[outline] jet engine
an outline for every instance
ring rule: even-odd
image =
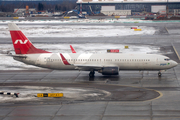
[[[118,75],[119,73],[119,68],[117,67],[105,67],[100,70],[97,71],[100,73],[102,73],[102,75]]]

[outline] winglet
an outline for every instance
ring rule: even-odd
[[[15,23],[8,23],[8,27],[10,32],[12,41],[14,48],[16,54],[29,54],[44,53],[51,53],[49,52],[44,50],[38,49],[35,47],[33,45],[30,40],[26,37]]]
[[[72,65],[70,64],[69,63],[61,53],[60,54],[60,55],[64,64],[67,65]]]
[[[72,46],[71,44],[70,46],[72,53],[76,53],[76,52]]]

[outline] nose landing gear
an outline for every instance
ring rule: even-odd
[[[94,71],[90,71],[89,76],[90,77],[94,77],[95,72]]]
[[[161,72],[158,72],[158,77],[161,77],[162,73],[161,75]]]

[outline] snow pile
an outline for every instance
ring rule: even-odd
[[[71,23],[69,24],[74,23],[88,23],[86,24],[91,23],[128,23],[126,22],[131,23],[137,23],[144,22],[142,23],[147,22],[153,22],[150,20],[134,20],[133,18],[127,19],[114,19],[116,18],[112,19],[61,19],[57,17],[54,18],[58,20],[33,20],[33,21],[31,20],[27,21],[29,20],[23,21],[25,20],[1,20],[0,23],[1,24],[12,22],[20,24],[31,24],[29,23],[38,24],[43,24],[48,23],[52,24],[56,24],[60,23],[58,24]]]
[[[116,26],[110,25],[106,26],[102,25],[95,25],[91,26],[83,25],[66,25],[68,26],[60,25],[55,26],[45,25],[31,25],[33,26],[25,25],[19,25],[20,28],[24,34],[28,37],[116,37],[121,36],[146,35],[153,35],[156,31],[156,29],[152,27],[142,26],[138,27],[138,29],[142,29],[142,31],[134,31],[134,29],[131,29],[131,26]],[[1,25],[0,28],[1,31],[0,34],[1,37],[10,37],[9,31],[8,30],[7,25]]]
[[[80,20],[56,21],[19,21],[14,22],[19,24],[18,25],[22,31],[28,37],[38,37],[36,38],[43,37],[53,37],[66,37],[110,37],[119,36],[140,35],[152,35],[156,32],[155,28],[151,27],[141,26],[137,28],[143,29],[141,30],[143,31],[135,31],[129,26],[101,25],[103,24],[93,25],[66,25],[58,24],[56,23],[63,22],[92,22],[93,20],[85,20]],[[157,48],[152,48],[148,46],[135,46],[131,45],[129,48],[131,49],[124,49],[124,45],[118,44],[109,44],[97,43],[95,44],[72,44],[72,45],[78,53],[82,53],[86,52],[87,53],[94,53],[98,52],[101,53],[105,53],[107,49],[120,49],[120,51],[124,53],[128,52],[153,53],[158,51]],[[36,67],[29,65],[16,61],[11,57],[6,55],[9,51],[14,54],[14,49],[12,44],[1,44],[0,47],[0,69],[3,70],[16,70],[37,69],[41,69],[43,68]],[[64,53],[71,52],[69,46],[69,44],[35,44],[36,47],[42,49],[52,52],[53,52],[60,53],[58,52]],[[0,22],[0,36],[5,38],[10,37],[10,32],[9,34],[8,28],[6,24],[11,21],[5,21],[5,26],[1,20]],[[105,22],[109,22],[109,21],[113,22],[119,20],[95,20],[93,21]],[[55,25],[46,25],[46,23],[55,23]],[[32,23],[32,25],[27,25],[28,23]]]
[[[81,100],[88,99],[86,98],[92,97],[90,98],[101,96],[101,97],[104,96],[110,95],[110,93],[106,91],[94,89],[90,89],[86,88],[86,89],[81,88],[77,88],[55,87],[50,87],[32,86],[10,86],[6,87],[1,87],[1,91],[5,92],[18,93],[19,93],[18,97],[13,96],[9,95],[0,95],[0,102],[4,102],[21,101],[36,101],[46,99],[53,99],[51,98],[37,98],[37,93],[63,93],[64,95],[62,99]]]

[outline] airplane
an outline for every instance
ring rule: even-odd
[[[54,53],[36,48],[27,37],[26,37],[15,23],[8,23],[8,27],[11,35],[12,41],[16,55],[12,55],[15,61],[16,60],[22,62],[26,64],[32,65],[45,68],[57,70],[73,70],[90,71],[89,76],[90,77],[94,77],[95,71],[96,71],[103,74],[101,75],[119,75],[119,71],[126,70],[132,70],[145,71],[143,70],[152,71],[159,71],[157,76],[161,77],[162,71],[165,70],[172,68],[178,65],[178,63],[163,55],[154,54],[130,53],[94,53],[96,54],[91,53],[85,54],[87,53]]]

